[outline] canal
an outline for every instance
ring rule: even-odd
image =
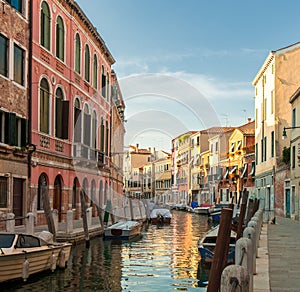
[[[145,225],[141,237],[131,241],[103,240],[102,236],[91,240],[90,247],[86,248],[85,244],[79,244],[73,247],[70,260],[66,269],[43,273],[29,278],[27,284],[20,281],[13,283],[0,284],[1,291],[108,291],[116,292],[121,291],[199,291],[203,290],[202,281],[207,280],[208,272],[199,263],[200,259],[197,247],[198,240],[209,228],[206,216],[179,211],[172,211],[173,216],[171,224],[160,227],[153,225]]]

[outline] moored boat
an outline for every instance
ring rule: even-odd
[[[43,271],[50,270],[54,271],[57,266],[64,268],[69,258],[72,244],[68,243],[58,243],[52,241],[52,234],[48,232],[42,232],[40,237],[34,235],[23,233],[14,233],[0,232],[0,282],[3,282],[22,278],[25,282],[29,276]]]
[[[201,261],[206,264],[211,264],[213,259],[215,249],[216,245],[219,228],[219,225],[218,225],[207,232],[203,238],[198,242],[198,250],[201,257]],[[232,263],[234,262],[235,254],[236,232],[232,231],[231,231],[229,248],[228,255],[228,263]]]
[[[209,215],[213,209],[213,205],[209,204],[201,204],[201,205],[196,207],[195,209],[194,207],[194,212],[198,214],[205,215]]]
[[[169,224],[171,223],[172,215],[169,209],[159,208],[161,209],[153,209],[150,214],[150,222],[153,224]]]
[[[121,239],[128,240],[135,237],[140,235],[142,230],[142,224],[141,222],[133,221],[121,221],[105,228],[104,233],[105,240],[106,239]]]

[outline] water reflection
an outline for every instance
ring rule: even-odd
[[[179,211],[173,211],[173,217],[170,225],[166,225],[161,228],[155,225],[145,226],[141,237],[131,241],[104,240],[100,238],[93,239],[88,250],[83,243],[73,247],[70,260],[65,270],[58,270],[53,273],[49,272],[30,277],[26,284],[20,281],[16,283],[6,284],[0,290],[5,291],[109,291],[117,292],[122,291],[194,291],[201,291],[200,287],[204,287],[202,283],[204,278],[208,276],[208,271],[199,268],[200,259],[197,247],[197,241],[208,229],[207,217],[196,214],[187,213]]]

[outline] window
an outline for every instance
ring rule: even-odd
[[[6,77],[8,77],[8,63],[9,41],[7,38],[0,34],[0,61],[1,59],[0,66],[0,74]]]
[[[274,131],[272,131],[271,134],[271,157],[274,157],[275,153],[275,138]]]
[[[8,3],[18,11],[21,13],[23,12],[23,0],[6,0]]]
[[[80,102],[78,98],[76,98],[74,105],[74,142],[81,142],[81,115]]]
[[[79,75],[81,71],[80,72],[81,62],[81,43],[79,34],[77,32],[75,39],[75,70]]]
[[[96,90],[98,87],[98,64],[97,57],[98,56],[94,55],[93,66],[93,86]]]
[[[106,155],[108,155],[109,147],[109,128],[108,121],[106,121],[106,135],[105,140],[106,144],[105,147],[105,151]]]
[[[107,101],[109,101],[109,92],[110,86],[109,79],[109,75],[107,72],[106,85],[106,93]]]
[[[292,164],[291,162],[292,165],[291,165],[294,170],[296,163],[296,149],[294,145],[292,148],[292,150],[291,157],[292,155],[291,160]]]
[[[41,8],[40,33],[40,42],[42,46],[49,50],[50,50],[50,10],[48,5],[44,0],[41,6],[41,7]]]
[[[7,204],[8,188],[8,178],[4,177],[0,177],[0,208],[7,208]]]
[[[56,92],[55,105],[55,133],[56,137],[63,139],[67,139],[68,137],[68,129],[69,105],[69,101],[64,101],[64,97],[63,92],[61,88],[57,88]]]
[[[272,90],[271,93],[271,114],[275,113],[274,112],[274,90]]]
[[[102,67],[102,71],[101,84],[101,89],[102,95],[105,99],[106,95],[106,77],[103,65]]]
[[[86,45],[85,48],[85,73],[84,71],[85,80],[88,82],[90,82],[90,51],[88,45]]]
[[[56,57],[60,59],[62,61],[64,61],[64,46],[65,48],[64,39],[64,34],[65,36],[64,28],[64,24],[62,19],[59,15],[57,19],[56,30]]]
[[[100,150],[103,154],[104,150],[104,122],[102,117],[101,122],[101,127],[100,142]]]
[[[295,107],[292,111],[292,127],[295,127],[296,125],[296,111]]]
[[[5,112],[0,111],[0,142],[3,143],[10,145],[15,146],[25,147],[27,143],[27,120],[19,117],[17,117],[15,113]]]
[[[40,86],[40,131],[45,133],[49,133],[49,104],[50,100],[49,95],[50,95],[49,90],[49,86],[48,82],[44,77],[41,81]]]
[[[97,147],[97,115],[95,111],[93,112],[92,121],[92,148],[96,149]]]
[[[24,85],[24,65],[25,55],[25,51],[17,45],[15,43],[14,48],[14,81],[20,84],[20,85]]]
[[[89,109],[87,105],[85,105],[84,110],[84,119],[83,132],[84,144],[89,146],[90,144],[90,137],[91,129],[90,131],[91,125],[91,115],[89,113]]]

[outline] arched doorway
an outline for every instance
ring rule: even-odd
[[[61,216],[62,218],[61,214],[62,196],[62,189],[61,178],[62,177],[58,176],[55,178],[54,185],[53,202],[53,209],[56,209],[58,212],[58,221],[61,222]]]

